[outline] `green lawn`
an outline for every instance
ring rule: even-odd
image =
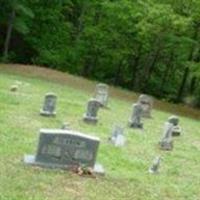
[[[131,111],[131,102],[121,100],[116,97],[111,97],[109,101],[110,110],[104,109],[100,110],[99,115],[99,123],[95,126],[83,123],[82,118],[85,111],[87,100],[91,97],[91,93],[84,90],[75,89],[65,84],[58,83],[36,78],[7,73],[1,70],[0,77],[0,200],[114,200],[153,200],[157,199],[162,200],[177,200],[181,199],[190,200],[200,200],[200,123],[196,120],[184,117],[180,117],[180,121],[183,131],[183,135],[175,139],[173,152],[164,152],[159,150],[157,144],[161,136],[163,124],[172,113],[163,112],[156,110],[153,111],[153,119],[148,119],[144,120],[144,132],[127,128],[125,130],[127,138],[127,143],[125,147],[121,148],[116,148],[107,143],[107,138],[110,136],[113,125],[119,123],[126,125]],[[89,178],[81,177],[67,171],[45,169],[23,165],[23,158],[24,154],[35,154],[40,128],[59,128],[63,122],[69,122],[72,129],[100,137],[101,143],[97,159],[104,167],[106,171],[106,177]],[[44,95],[48,92],[54,92],[58,95],[57,114],[56,118],[46,118],[39,115],[39,111],[42,105]],[[160,175],[150,175],[147,168],[151,165],[153,158],[158,155],[162,155],[162,159],[160,171]],[[10,92],[10,86],[17,81],[21,82],[18,92],[14,93]]]

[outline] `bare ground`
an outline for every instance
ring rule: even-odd
[[[53,81],[62,84],[67,84],[67,85],[76,89],[83,90],[89,93],[93,93],[94,91],[95,86],[96,82],[88,80],[84,78],[72,75],[51,69],[32,65],[10,64],[0,64],[0,71],[3,72],[14,74],[18,74],[29,77],[32,77],[44,79],[49,81]],[[178,104],[173,104],[155,99],[154,102],[154,106],[156,109],[168,112],[179,115],[190,117],[199,120],[200,118],[200,110],[189,107],[185,105]],[[139,94],[129,91],[111,86],[110,87],[110,92],[112,97],[117,98],[121,100],[125,100],[130,102],[134,102],[136,101]]]

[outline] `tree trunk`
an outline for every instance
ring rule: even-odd
[[[118,64],[115,77],[114,81],[114,85],[120,85],[121,81],[121,74],[122,64],[122,60],[120,60],[119,64]]]
[[[90,73],[91,67],[91,62],[90,58],[85,58],[85,62],[83,67],[82,70],[81,75],[85,77],[88,77]]]
[[[182,80],[180,87],[178,91],[177,99],[176,100],[177,102],[181,102],[183,95],[184,90],[187,80],[189,73],[189,67],[186,67],[184,71],[183,77]]]
[[[132,89],[137,90],[138,88],[138,78],[135,76],[138,75],[139,77],[138,71],[139,61],[140,63],[141,51],[142,47],[141,44],[138,48],[138,52],[136,56],[135,57],[131,57],[130,60],[130,65],[129,63],[131,70],[131,82],[130,80],[131,87]]]
[[[148,59],[147,60],[147,64],[144,68],[144,74],[141,81],[140,86],[141,84],[141,89],[145,91],[149,83],[149,79],[150,79],[155,67],[155,65],[158,60],[160,56],[160,53],[162,49],[162,40],[161,42],[162,37],[161,36],[159,37],[158,38],[155,43],[155,48],[156,48],[153,54],[153,55],[150,53],[151,54],[147,57],[151,57]],[[152,59],[150,58],[152,57]],[[149,60],[151,61],[148,61]],[[148,64],[149,63],[151,64]]]
[[[160,96],[162,96],[164,91],[165,85],[167,81],[169,74],[173,67],[174,54],[174,50],[171,50],[171,53],[169,58],[165,66],[166,67],[164,72],[163,75],[160,87]]]
[[[191,80],[190,87],[190,94],[193,95],[195,91],[196,87],[197,79],[194,75]]]
[[[15,10],[13,9],[10,17],[8,26],[7,30],[6,37],[4,45],[3,56],[3,60],[5,63],[8,59],[8,53],[10,45],[11,37],[13,28],[13,24],[15,19]]]
[[[181,102],[182,98],[183,98],[183,94],[186,83],[190,72],[189,66],[187,66],[184,71],[183,77],[181,83],[180,88],[179,88],[176,100],[176,102]],[[193,45],[191,49],[189,54],[188,61],[192,61],[194,60],[194,56],[193,55],[196,47]],[[199,27],[197,26],[196,25],[193,37],[193,40],[197,41],[199,31]]]

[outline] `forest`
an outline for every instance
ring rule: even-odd
[[[200,106],[200,0],[0,0],[0,61],[3,63],[18,63],[40,65],[103,82],[113,85],[131,90],[135,92],[149,94],[164,100],[177,103],[182,102],[195,106]]]

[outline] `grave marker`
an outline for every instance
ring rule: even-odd
[[[108,85],[101,83],[99,84],[97,84],[95,93],[94,98],[100,102],[101,106],[106,107],[108,103]]]
[[[155,158],[152,165],[149,169],[149,173],[154,174],[155,174],[159,172],[159,168],[161,159],[159,156]]]
[[[181,134],[181,127],[179,125],[179,120],[178,116],[172,115],[174,116],[170,116],[168,119],[168,122],[172,124],[173,124],[172,136],[180,136]]]
[[[99,138],[91,136],[85,135],[85,134],[69,130],[53,129],[41,129],[40,134],[37,152],[35,156],[25,156],[24,162],[28,164],[37,165],[44,167],[56,168],[67,169],[72,169],[79,166],[90,167],[94,169],[100,166],[96,162],[96,158],[98,149],[100,142]],[[103,173],[103,171],[99,171],[99,173]]]
[[[160,142],[159,141],[160,149],[165,150],[172,150],[173,148],[172,132],[173,130],[173,124],[169,123],[170,122],[165,122],[163,134],[163,136]]]
[[[101,105],[97,100],[92,98],[92,99],[89,100],[87,106],[87,110],[83,117],[83,120],[86,122],[96,124],[98,121],[98,116],[97,118],[98,111]]]
[[[142,110],[143,112],[141,104],[137,103],[135,104],[133,104],[132,109],[132,114],[130,119],[129,120],[129,127],[133,128],[137,128],[142,129],[143,127],[143,123],[141,122]]]
[[[149,118],[153,117],[151,116],[151,112],[153,107],[153,101],[152,97],[151,97],[147,95],[143,94],[139,96],[138,103],[140,103],[142,106],[143,111],[142,112],[142,117]]]
[[[116,125],[113,130],[112,135],[109,139],[110,142],[114,144],[114,146],[119,147],[124,146],[125,142],[124,129],[120,126]]]
[[[55,116],[56,114],[56,110],[55,112],[56,108],[57,96],[53,93],[47,93],[45,96],[43,107],[40,111],[40,114],[44,116]]]

